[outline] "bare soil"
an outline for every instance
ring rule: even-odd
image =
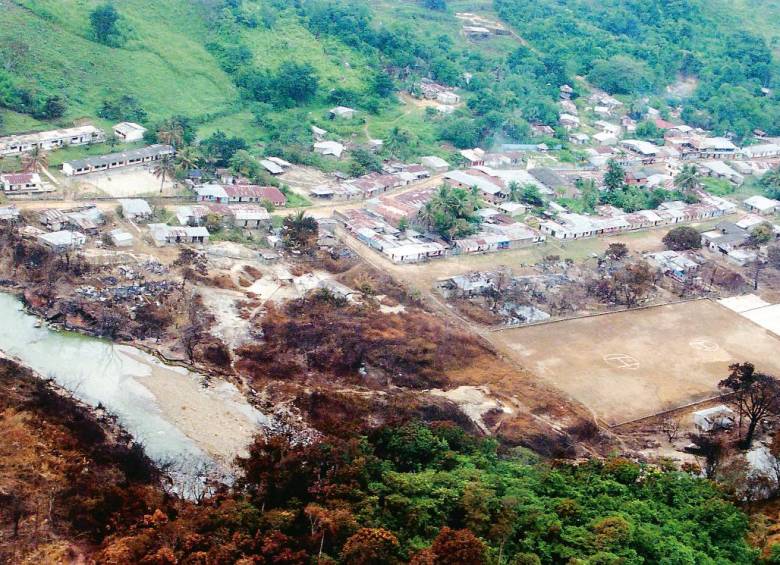
[[[719,394],[717,383],[727,375],[729,363],[750,361],[766,372],[780,375],[780,340],[769,332],[714,302],[701,300],[515,329],[493,332],[491,341],[549,384],[563,391],[592,410],[598,418],[612,426],[715,397]]]

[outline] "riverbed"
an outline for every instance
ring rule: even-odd
[[[116,417],[119,423],[134,439],[142,444],[150,458],[162,466],[170,466],[172,476],[190,484],[207,469],[224,478],[231,475],[233,459],[243,454],[255,435],[270,424],[269,418],[251,406],[235,386],[220,378],[209,378],[181,367],[168,366],[152,355],[134,347],[70,332],[51,329],[41,324],[38,318],[26,312],[20,300],[10,294],[0,293],[0,351],[68,390],[78,399],[94,407],[101,406]]]

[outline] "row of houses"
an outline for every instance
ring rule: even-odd
[[[194,187],[197,202],[207,202],[221,204],[258,203],[269,202],[278,207],[284,206],[288,199],[278,188],[270,186],[262,186],[247,184],[234,184],[226,185],[211,183]]]
[[[167,156],[173,155],[175,151],[171,145],[163,144],[156,144],[142,148],[65,162],[62,165],[62,171],[67,176],[74,176],[115,169],[135,165],[155,162]]]
[[[372,172],[353,179],[344,180],[339,183],[319,185],[310,190],[310,195],[318,199],[337,200],[368,199],[373,198],[397,188],[405,187],[430,177],[432,172],[428,167],[420,164],[399,164],[395,165],[386,165],[383,172]]]
[[[85,145],[105,141],[105,135],[103,131],[91,125],[38,132],[17,134],[0,138],[0,155],[6,156],[22,154],[38,149],[48,151],[55,150],[62,147]]]
[[[566,212],[558,213],[554,219],[542,221],[540,225],[542,233],[558,239],[578,239],[623,232],[704,220],[720,217],[735,212],[736,205],[721,198],[702,193],[700,203],[690,204],[680,201],[665,202],[656,210],[643,210],[632,213],[625,213],[621,210],[610,206],[604,206],[597,208],[601,215],[593,216]]]
[[[182,226],[201,226],[207,223],[209,216],[217,216],[224,227],[236,227],[244,229],[266,229],[271,226],[272,218],[266,208],[253,204],[242,204],[230,205],[210,203],[184,206],[179,206],[176,211],[176,218]]]

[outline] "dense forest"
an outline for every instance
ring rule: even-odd
[[[238,484],[198,501],[183,501],[166,494],[141,450],[125,447],[128,438],[116,438],[87,411],[13,363],[0,361],[0,433],[1,560],[38,563],[84,559],[105,563],[275,563],[423,564],[654,563],[755,563],[758,556],[745,540],[750,531],[748,518],[710,482],[676,470],[640,465],[618,458],[578,465],[545,463],[527,451],[499,448],[493,440],[476,438],[451,423],[409,421],[298,444],[281,435],[256,440],[247,457],[238,461],[246,475]]]
[[[547,61],[555,61],[561,75],[557,82],[573,80],[574,75],[584,76],[592,84],[613,94],[634,96],[662,95],[666,103],[676,105],[682,100],[672,93],[666,94],[664,88],[681,78],[693,78],[699,84],[684,106],[683,118],[691,125],[744,137],[757,127],[775,135],[780,133],[780,100],[777,93],[779,64],[763,37],[749,32],[736,25],[735,19],[726,17],[717,3],[696,1],[674,2],[659,0],[644,2],[573,0],[567,2],[514,0],[496,0],[495,4],[500,14],[533,46],[521,51],[524,66],[532,69],[545,67]]]

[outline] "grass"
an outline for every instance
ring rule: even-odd
[[[287,200],[285,208],[294,208],[307,207],[312,205],[312,202],[306,198],[292,191],[288,191],[286,195]]]
[[[721,196],[721,197],[730,195],[736,192],[737,188],[734,184],[724,179],[720,179],[709,177],[701,177],[701,183],[705,190],[710,193],[717,196]]]

